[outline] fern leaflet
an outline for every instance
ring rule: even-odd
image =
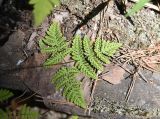
[[[27,106],[26,105],[26,104],[22,106],[19,112],[19,115],[20,119],[38,119],[39,115],[38,111],[34,111],[34,110]]]
[[[98,39],[96,39],[96,41],[94,45],[94,52],[95,52],[97,57],[103,62],[107,64],[111,63],[110,62],[108,58],[108,57],[103,54],[102,54],[101,50],[102,44],[102,39],[101,41],[98,37]]]
[[[117,43],[108,41],[102,40],[102,45],[101,52],[106,55],[109,56],[113,56],[113,54],[115,54],[117,50],[118,49],[123,45],[121,43]]]
[[[30,0],[29,3],[30,4],[32,4],[34,8],[33,10],[34,20],[35,23],[33,23],[37,26],[39,26],[45,18],[46,16],[50,14],[52,10],[55,5],[59,5],[60,3],[60,1],[58,0]]]
[[[83,49],[82,42],[80,36],[76,36],[73,41],[72,48],[72,57],[76,62],[76,66],[78,69],[89,77],[94,78],[92,79],[97,79],[97,76],[93,69],[90,65],[85,58]]]
[[[63,58],[71,52],[71,49],[67,49],[69,50],[65,50],[59,53],[53,54],[49,59],[48,58],[44,64],[44,66],[50,66],[50,65],[59,63],[62,59],[65,59]]]
[[[83,108],[87,107],[86,106],[82,93],[81,88],[80,82],[76,80],[75,81],[75,76],[78,72],[76,68],[72,68],[62,67],[53,77],[51,81],[56,87],[59,91],[62,87],[63,89],[63,96],[65,96],[67,100],[72,102],[77,105]]]
[[[42,52],[51,54],[51,56],[49,59],[48,58],[44,64],[46,66],[52,65],[62,61],[66,55],[68,55],[71,51],[72,50],[68,48],[68,44],[67,43],[62,35],[59,24],[57,22],[53,22],[53,23],[50,27],[48,31],[46,32],[46,36],[44,38],[39,41],[39,44],[41,51]]]
[[[102,72],[103,68],[103,67],[100,61],[95,55],[94,50],[93,52],[93,48],[90,44],[90,41],[88,37],[85,36],[83,40],[83,45],[85,53],[85,54],[87,57],[87,58],[91,64],[92,65],[97,69],[101,70]]]
[[[7,100],[14,95],[13,94],[13,93],[6,89],[0,89],[0,102]]]

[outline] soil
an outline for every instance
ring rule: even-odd
[[[91,80],[84,78],[82,83],[86,101],[87,101],[89,105],[86,113],[93,118],[109,119],[110,118],[121,119],[156,118],[160,118],[160,71],[159,59],[160,51],[160,14],[152,9],[144,8],[134,15],[128,18],[124,16],[123,8],[118,0],[103,2],[103,0],[61,0],[61,6],[54,9],[52,13],[45,19],[41,26],[36,28],[33,26],[32,7],[27,4],[27,1],[19,0],[4,0],[0,6],[0,32],[1,30],[0,38],[0,87],[8,88],[16,90],[26,90],[26,86],[31,90],[42,96],[44,104],[52,109],[70,114],[75,113],[82,116],[84,110],[66,106],[63,110],[54,105],[50,105],[46,100],[58,100],[65,101],[60,92],[57,92],[54,87],[50,83],[50,77],[60,68],[59,64],[49,69],[46,69],[41,66],[47,57],[46,55],[40,53],[38,44],[38,40],[44,36],[46,31],[54,19],[59,22],[60,22],[62,31],[67,40],[71,40],[75,34],[84,35],[88,35],[93,42],[98,37],[111,41],[123,43],[123,46],[115,56],[111,58],[111,64],[105,66],[104,72],[100,72],[100,79],[94,83]],[[59,114],[51,119],[67,118],[67,114]],[[134,4],[131,2],[126,2],[127,9],[131,7]],[[45,118],[50,119],[50,114],[55,115],[55,112],[50,112]],[[94,92],[91,92],[93,86],[95,86]],[[18,86],[20,82],[22,85]],[[39,109],[43,112],[45,110]],[[17,81],[16,83],[13,79]]]

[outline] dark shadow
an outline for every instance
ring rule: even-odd
[[[121,15],[125,15],[127,13],[126,8],[126,6],[120,1],[122,0],[115,0],[115,3]],[[134,23],[130,16],[129,16],[125,18],[132,24],[133,26],[134,24]]]
[[[100,4],[95,8],[93,8],[93,10],[87,15],[86,15],[84,19],[82,19],[81,23],[76,26],[72,32],[74,33],[72,34],[75,34],[77,30],[83,26],[83,25],[87,24],[87,22],[97,15],[97,14],[103,10],[109,2],[109,0],[106,2],[104,2]]]
[[[18,22],[22,20],[22,10],[31,10],[32,8],[32,6],[28,4],[28,0],[3,0],[3,2],[0,7],[0,47],[4,45],[8,40],[9,35],[13,32],[17,25],[17,21]]]

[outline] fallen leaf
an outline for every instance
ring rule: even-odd
[[[109,83],[113,84],[117,84],[121,83],[121,80],[125,78],[124,77],[125,70],[120,67],[116,65],[113,65],[108,67],[109,69],[109,71],[104,75],[102,75],[102,79],[109,82]]]

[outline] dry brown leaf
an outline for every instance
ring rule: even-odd
[[[102,79],[109,82],[109,83],[113,84],[117,84],[121,83],[121,80],[125,78],[124,77],[125,70],[120,67],[116,65],[113,66],[113,64],[110,68],[109,66],[109,72],[104,75],[102,75]]]

